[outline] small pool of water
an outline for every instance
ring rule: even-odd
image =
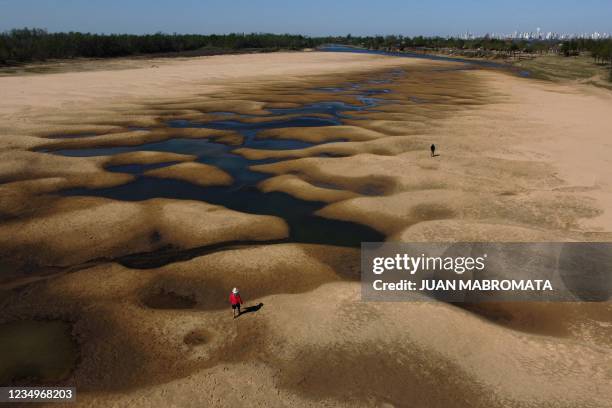
[[[119,165],[109,166],[105,169],[112,172],[126,173],[133,174],[140,174],[152,170],[177,164],[180,163],[175,161],[173,162],[169,162],[146,164],[131,164]]]
[[[76,343],[71,334],[71,325],[62,321],[46,321],[28,320],[0,324],[0,385],[21,384],[28,385],[46,383],[50,384],[59,382],[67,378],[76,365],[78,351]]]
[[[140,151],[153,151],[201,155],[214,155],[221,154],[230,150],[229,146],[219,143],[211,142],[206,139],[175,138],[158,142],[154,142],[133,146],[122,146],[82,148],[76,149],[62,149],[48,152],[49,153],[73,157],[111,156],[116,154]]]

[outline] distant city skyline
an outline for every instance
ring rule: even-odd
[[[304,2],[273,0],[236,0],[232,1],[180,0],[169,1],[151,0],[107,0],[103,2],[93,2],[85,0],[0,0],[0,31],[26,27],[44,28],[50,31],[74,31],[104,33],[141,33],[168,32],[209,34],[213,33],[248,32],[290,33],[317,36],[354,34],[354,35],[457,36],[469,35],[526,38],[540,27],[540,32],[552,38],[575,36],[607,38],[612,32],[612,0],[586,0],[581,2],[565,0],[535,2],[524,0],[507,1],[453,0],[416,1],[382,0],[375,2],[363,0],[344,1],[312,0]]]
[[[586,39],[607,39],[612,38],[612,34],[607,32],[598,32],[598,31],[578,33],[568,33],[548,31],[544,31],[539,27],[534,31],[520,31],[516,30],[511,33],[501,33],[495,32],[489,33],[473,33],[468,30],[464,33],[457,35],[451,35],[451,37],[467,39],[481,38],[486,36],[499,39],[514,39],[537,40],[560,40],[581,38]]]

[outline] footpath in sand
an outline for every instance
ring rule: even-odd
[[[612,400],[612,309],[609,304],[494,304],[461,307],[440,303],[365,303],[360,300],[358,249],[276,242],[290,235],[285,221],[277,217],[242,213],[203,202],[162,198],[133,202],[94,197],[63,197],[57,192],[72,187],[100,188],[127,184],[135,176],[106,170],[111,165],[173,163],[149,172],[150,177],[176,179],[211,186],[231,183],[231,177],[219,169],[195,163],[195,156],[133,150],[112,156],[68,157],[39,150],[132,146],[175,138],[211,138],[236,148],[235,153],[250,159],[276,158],[281,160],[252,167],[273,176],[257,186],[264,192],[281,191],[304,200],[324,201],[320,216],[368,225],[394,241],[524,241],[609,240],[612,236],[612,186],[609,181],[612,125],[605,113],[612,111],[612,94],[596,89],[551,84],[512,76],[502,72],[465,69],[459,64],[342,53],[282,53],[173,60],[127,69],[0,78],[0,195],[1,323],[19,320],[58,319],[69,322],[79,352],[76,367],[62,383],[77,385],[81,406],[236,405],[314,406],[323,403],[345,406],[478,407],[609,407]],[[273,107],[290,107],[327,100],[356,102],[349,91],[333,94],[308,91],[384,75],[399,68],[404,74],[371,87],[391,91],[377,96],[390,101],[373,111],[355,112],[338,127],[270,129],[260,137],[331,142],[293,150],[243,149],[240,134],[202,129],[169,129],[163,124],[174,118],[207,121],[226,111],[258,115]],[[169,249],[192,255],[143,269],[122,261],[127,256]],[[225,297],[237,285],[254,311],[232,321]],[[198,254],[188,252],[198,248],[247,241],[251,244]],[[441,156],[432,159],[427,148],[434,141]]]

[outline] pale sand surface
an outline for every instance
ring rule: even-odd
[[[124,202],[90,197],[73,197],[59,199],[39,212],[36,217],[8,221],[0,225],[0,241],[4,263],[24,265],[31,269],[75,265],[92,259],[103,258],[110,259],[131,253],[150,252],[170,244],[176,248],[194,248],[223,242],[280,239],[287,237],[287,227],[284,221],[274,217],[242,213],[197,201],[156,199],[138,202]],[[31,255],[31,251],[36,253],[35,257]]]
[[[397,60],[377,56],[327,53],[272,53],[264,54],[218,56],[172,60],[156,68],[141,68],[109,71],[105,70],[90,72],[72,72],[42,75],[0,77],[3,96],[0,102],[0,115],[11,115],[12,121],[8,126],[18,126],[20,119],[27,119],[27,112],[42,108],[68,108],[85,104],[98,105],[105,101],[107,110],[116,107],[112,102],[123,103],[121,98],[148,97],[185,97],[185,91],[198,94],[211,93],[234,80],[248,82],[254,80],[261,81],[283,79],[296,79],[305,75],[357,71],[396,66]]]
[[[232,177],[226,172],[214,166],[198,163],[182,163],[144,172],[148,176],[171,179],[184,180],[196,185],[205,186],[210,186],[231,185],[233,181]]]
[[[342,201],[359,195],[349,191],[317,186],[311,184],[299,177],[289,174],[269,178],[260,183],[259,187],[263,192],[280,191],[285,192],[301,199],[326,202],[331,202]]]
[[[28,151],[42,145],[85,147],[138,144],[175,137],[207,137],[211,134],[168,133],[162,122],[170,118],[209,120],[218,110],[257,114],[273,106],[352,97],[301,92],[302,87],[329,86],[381,70],[403,66],[410,74],[388,85],[399,102],[362,114],[335,132],[327,128],[270,130],[263,136],[317,141],[350,140],[290,152],[240,150],[244,156],[297,158],[253,167],[277,175],[258,186],[265,191],[283,191],[301,198],[330,202],[319,214],[369,225],[391,238],[406,241],[556,241],[612,238],[612,187],[609,180],[612,93],[586,87],[560,85],[518,78],[500,72],[439,70],[456,64],[361,55],[321,53],[280,53],[175,60],[154,67],[0,78],[0,182],[0,242],[2,261],[29,267],[34,276],[39,268],[78,264],[98,259],[95,266],[56,275],[7,295],[0,321],[34,317],[63,318],[73,322],[80,349],[80,362],[70,381],[79,387],[78,406],[201,406],[205,405],[308,406],[320,405],[441,407],[480,406],[609,407],[612,396],[612,311],[609,304],[495,304],[462,308],[440,303],[365,303],[360,301],[358,250],[324,246],[292,244],[259,245],[216,252],[142,271],[105,261],[134,252],[154,251],[169,244],[185,250],[224,242],[278,240],[288,235],[284,221],[273,217],[244,214],[200,202],[160,199],[133,203],[94,198],[61,198],[52,193],[72,186],[99,187],[127,183],[132,176],[103,170],[111,164],[181,162],[193,169],[192,157],[149,153],[87,158],[66,157]],[[234,285],[240,285],[248,305],[265,304],[260,311],[231,320],[225,297]],[[194,300],[193,309],[159,308],[158,294]],[[88,131],[100,136],[59,141],[45,136]],[[235,135],[214,133],[228,144],[239,143]],[[434,141],[441,156],[432,159],[427,148]],[[152,126],[152,130],[126,130],[126,126]],[[324,152],[344,157],[315,157]]]
[[[361,303],[359,283],[345,281],[357,276],[359,266],[355,250],[303,245],[284,244],[216,253],[144,273],[110,263],[59,277],[53,285],[33,287],[23,294],[22,302],[9,305],[6,312],[17,316],[32,307],[79,319],[75,329],[83,341],[82,360],[74,376],[80,390],[79,403],[85,405],[147,406],[172,403],[178,406],[231,405],[237,401],[257,405],[313,405],[326,401],[335,405],[377,406],[385,402],[410,406],[607,406],[611,394],[608,386],[610,361],[609,342],[571,335],[544,336],[536,332],[541,326],[537,319],[550,320],[564,312],[566,325],[580,324],[598,315],[582,304],[551,305],[527,309],[527,325],[519,330],[508,329],[456,307],[439,303]],[[218,291],[238,280],[244,282],[243,293],[253,297],[246,305],[263,304],[261,311],[232,320]],[[191,297],[197,302],[192,310],[146,308],[147,295],[158,293],[160,289]],[[197,332],[201,341],[185,343]],[[606,336],[605,328],[588,335]],[[145,375],[132,375],[135,366]],[[610,307],[603,313],[609,322]]]

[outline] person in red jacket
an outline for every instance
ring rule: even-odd
[[[233,313],[233,317],[235,318],[237,317],[236,313],[236,309],[238,312],[238,317],[241,313],[241,312],[240,308],[242,303],[243,303],[238,289],[237,288],[233,288],[229,298],[232,307]]]

